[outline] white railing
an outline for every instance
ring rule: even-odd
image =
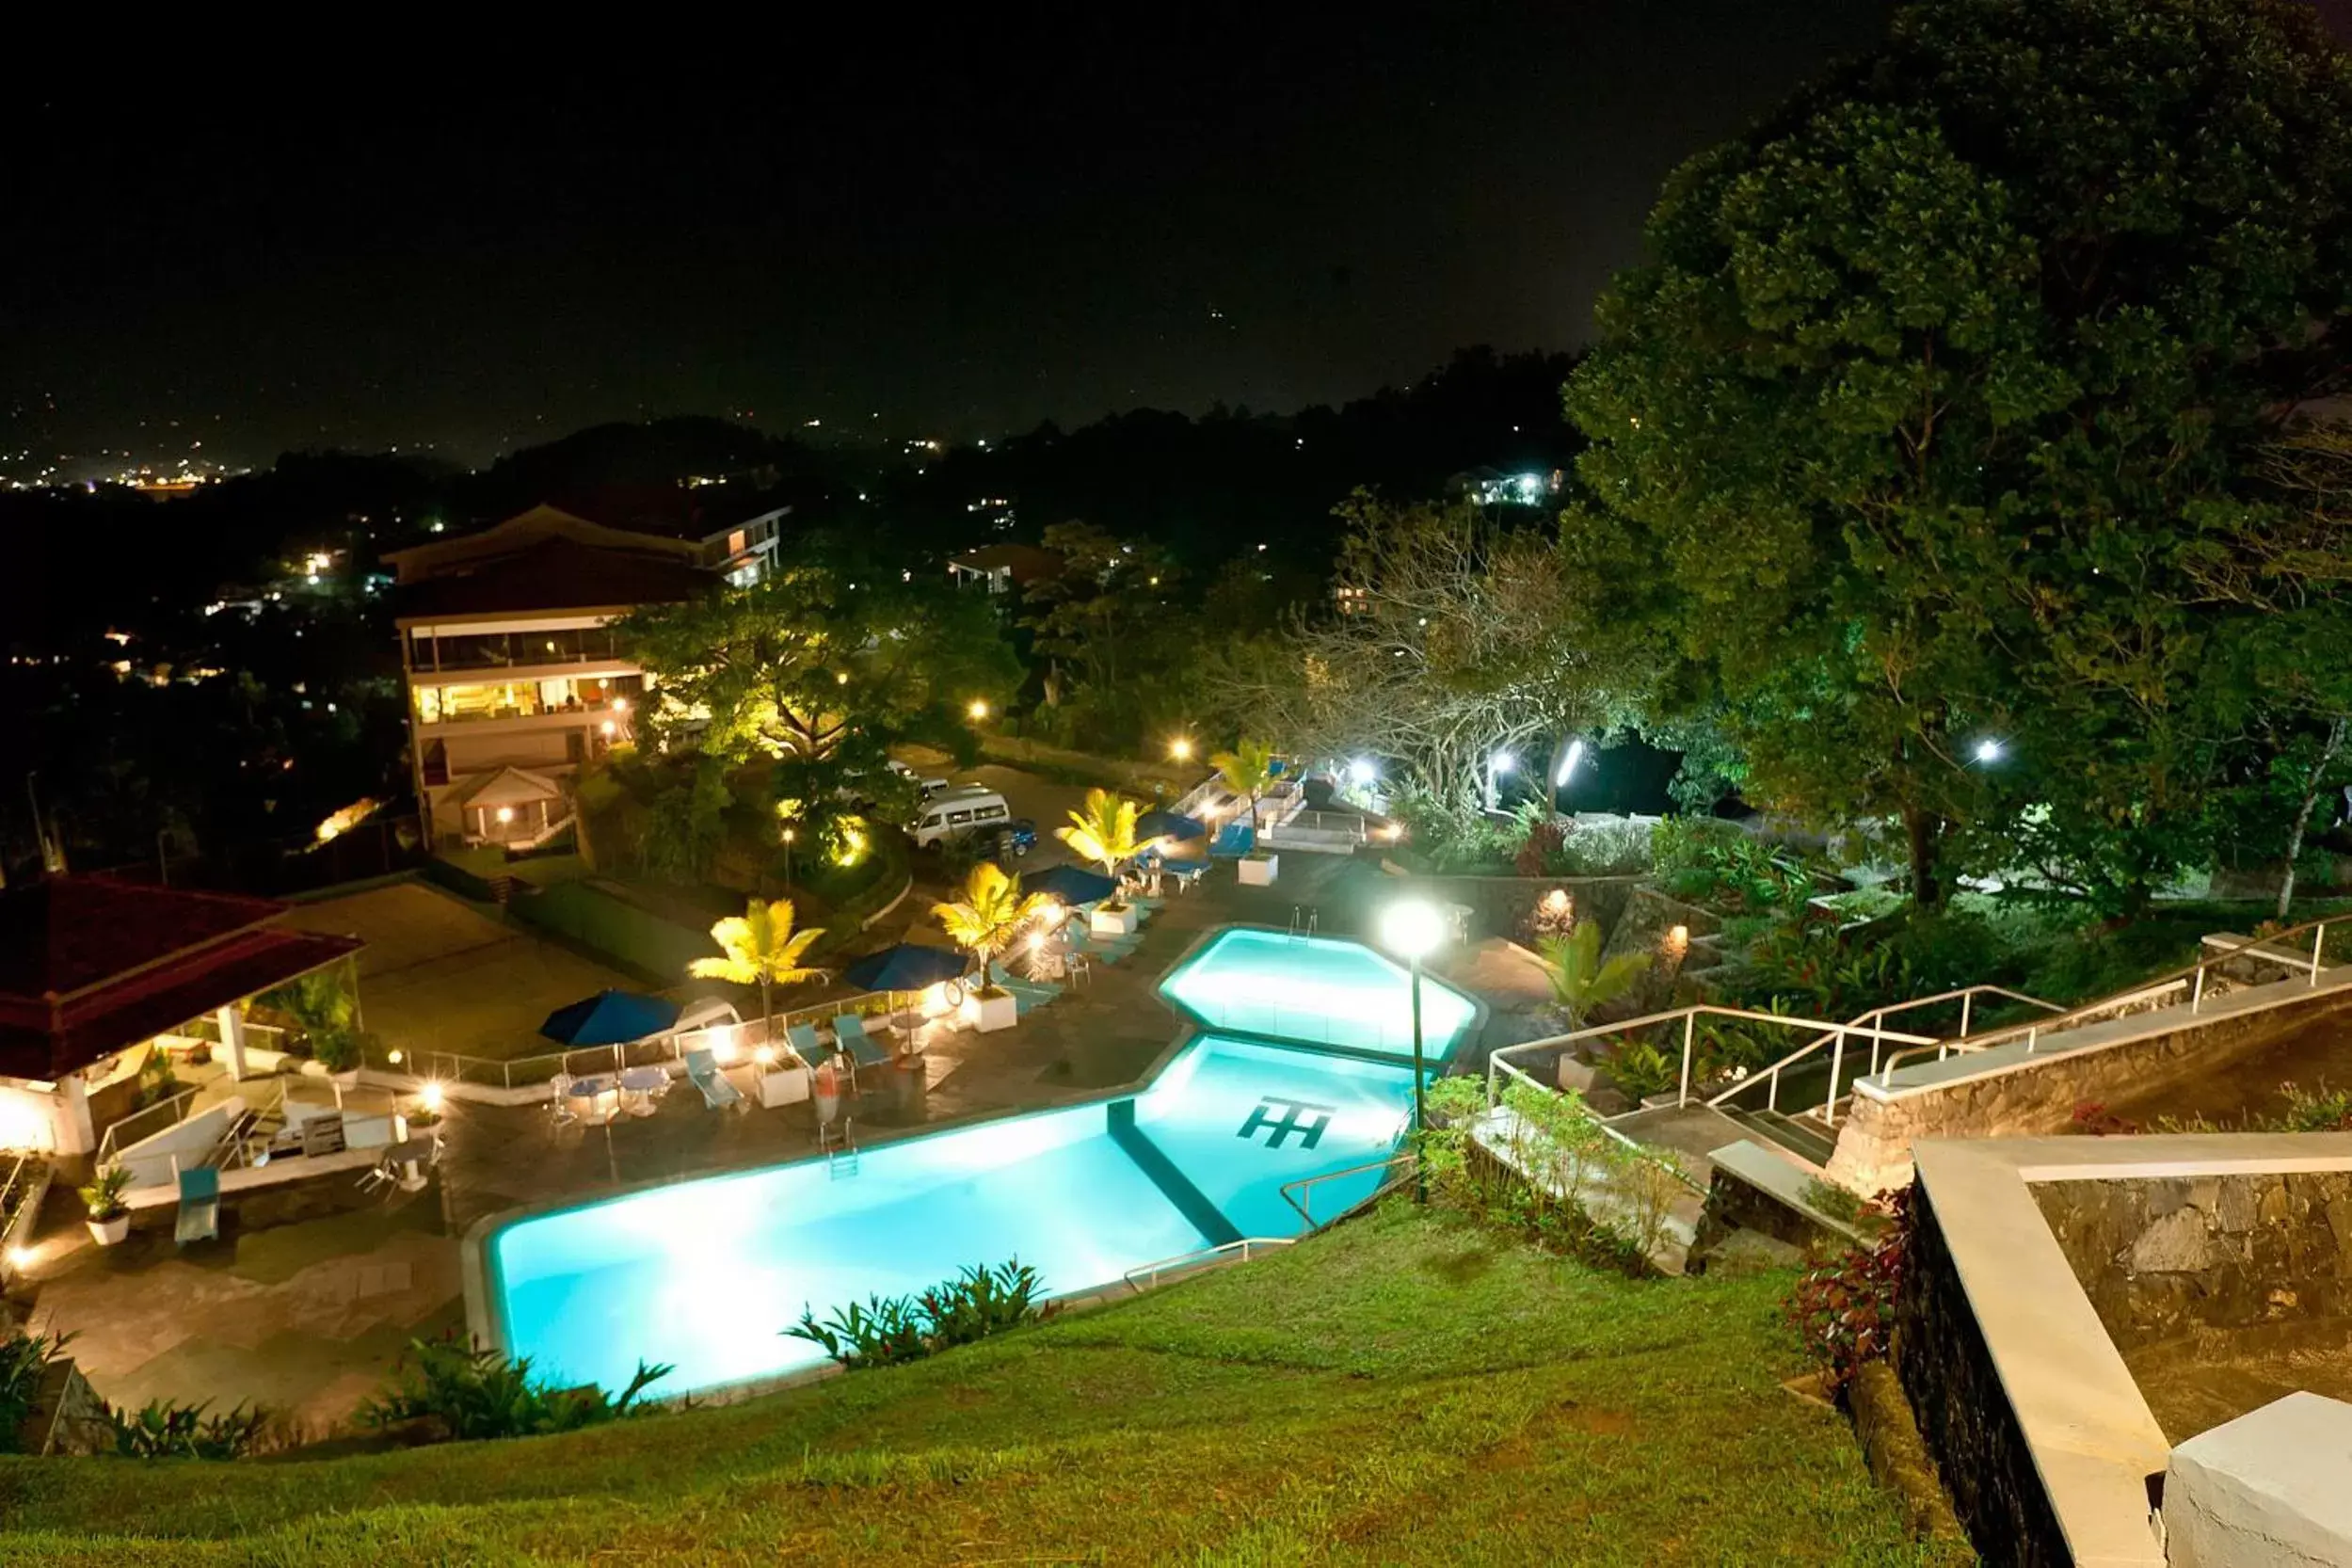
[[[2188,1016],[2200,1016],[2210,991],[2209,977],[2229,964],[2248,957],[2306,972],[2306,989],[2316,989],[2324,970],[2332,967],[2326,961],[2324,944],[2328,927],[2344,925],[2351,917],[2336,914],[2271,935],[2226,944],[2187,967],[2129,990],[2040,1021],[2009,1026],[1971,1038],[1935,1042],[1938,1062],[1954,1053],[1981,1051],[2023,1041],[2026,1055],[2037,1054],[2045,1038],[2133,1013],[2181,1005],[2161,999],[2185,991]],[[1923,1049],[1905,1049],[1893,1054],[1874,1076],[1884,1088],[1900,1066],[1924,1055]],[[2264,1006],[2287,1005],[2296,999],[2283,995],[2269,1000]],[[2300,942],[2307,934],[2311,941],[2308,956],[2300,951]],[[2204,945],[2216,946],[2216,938],[2208,936]]]
[[[1866,1014],[1857,1022],[1844,1023],[1708,1004],[1699,1004],[1611,1024],[1600,1025],[1504,1048],[1490,1057],[1490,1066],[1509,1055],[1538,1049],[1562,1049],[1579,1041],[1679,1022],[1682,1027],[1676,1107],[1686,1107],[1690,1103],[1698,1019],[1706,1016],[1820,1032],[1829,1041],[1832,1051],[1831,1093],[1834,1096],[1849,1037],[1859,1035],[1871,1040],[1874,1062],[1887,1041],[1907,1045],[1933,1045],[1934,1038],[1888,1029]],[[1803,1056],[1822,1043],[1817,1041],[1795,1054]]]
[[[1197,1250],[1130,1270],[1123,1276],[1126,1284],[1138,1292],[1156,1287],[1162,1278],[1233,1263],[1245,1262],[1259,1254],[1294,1245],[1293,1238],[1244,1238],[1238,1240]]]
[[[1872,1030],[1871,1060],[1864,1076],[1880,1071],[1885,1019],[1908,1012],[1958,1000],[1960,1004],[1960,1034],[1935,1042],[1945,1049],[1969,1037],[1976,998],[1984,996],[2023,1003],[2056,1014],[2065,1011],[2060,1006],[1998,985],[1979,984],[1870,1010],[1848,1021],[1847,1031]],[[1706,1105],[1720,1109],[1735,1097],[1752,1093],[1759,1079],[1766,1082],[1767,1111],[1777,1112],[1781,1080],[1784,1070],[1841,1042],[1841,1037],[1833,1029],[1764,1069],[1753,1072],[1704,1100]],[[1833,1060],[1831,1080],[1833,1094],[1843,1072],[1843,1060]],[[1832,1107],[1826,1102],[1822,1111],[1828,1116]]]
[[[103,1169],[122,1145],[136,1143],[185,1120],[194,1112],[190,1103],[200,1091],[193,1087],[181,1091],[168,1098],[133,1112],[109,1125],[102,1134],[94,1163]],[[140,1129],[134,1135],[125,1135],[123,1130],[136,1126]]]
[[[511,1090],[542,1084],[558,1076],[582,1077],[622,1070],[630,1066],[680,1063],[688,1052],[704,1048],[725,1032],[745,1052],[770,1042],[762,1018],[754,1017],[736,1024],[616,1044],[584,1047],[509,1059],[488,1059],[442,1051],[417,1052],[395,1065],[430,1079]],[[804,1023],[825,1023],[853,1011],[870,1016],[904,1010],[901,993],[867,993],[775,1014],[775,1039],[780,1043],[788,1028]]]

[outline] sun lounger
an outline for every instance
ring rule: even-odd
[[[174,1240],[180,1245],[218,1238],[219,1174],[216,1168],[206,1166],[180,1171],[178,1179],[179,1202]]]
[[[835,1019],[835,1038],[837,1044],[857,1068],[884,1065],[890,1060],[891,1052],[868,1033],[862,1017],[855,1014],[842,1014]]]
[[[789,1025],[785,1032],[785,1041],[790,1049],[806,1064],[812,1067],[824,1058],[824,1050],[813,1023],[804,1023]]]
[[[719,1109],[738,1104],[744,1099],[742,1094],[722,1073],[712,1052],[706,1048],[687,1052],[684,1058],[688,1078],[703,1095],[707,1108]]]
[[[990,984],[1012,991],[1018,995],[1027,994],[1035,996],[1039,1000],[1047,1000],[1062,993],[1063,986],[1054,983],[1016,976],[1000,961],[992,961],[989,966],[988,974]]]

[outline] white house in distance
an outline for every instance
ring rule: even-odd
[[[1060,575],[1064,563],[1060,552],[1015,542],[991,543],[951,556],[947,564],[951,578],[960,586],[980,586],[992,595],[1014,593],[1039,580]]]
[[[681,601],[765,568],[782,509],[696,536],[611,526],[543,504],[483,531],[392,552],[385,557],[395,572],[394,606],[408,698],[412,765],[422,818],[435,845],[492,843],[527,848],[548,840],[571,819],[570,781],[579,767],[628,734],[648,678],[616,648],[609,624],[642,604]]]

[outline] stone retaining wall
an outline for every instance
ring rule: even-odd
[[[1912,1144],[1926,1137],[1977,1138],[2056,1133],[2068,1130],[2076,1106],[2145,1092],[2218,1069],[2330,1012],[2352,1006],[2352,993],[2324,988],[2304,1000],[2254,1011],[2189,1016],[2184,1009],[2176,1027],[2024,1061],[2002,1070],[1879,1097],[1858,1092],[1851,1097],[1827,1178],[1864,1193],[1887,1191],[1910,1180]],[[2130,1028],[2127,1020],[2092,1027]]]
[[[2117,1346],[2125,1352],[2200,1328],[2241,1328],[2288,1320],[2352,1317],[2352,1172],[2336,1171],[2040,1182],[2033,1192],[2079,1282]]]
[[[1920,1433],[1951,1498],[1953,1509],[1988,1561],[2025,1568],[2072,1568],[2073,1560],[2024,1433],[2002,1384],[1927,1193],[1915,1188],[1910,1259],[1896,1304],[1895,1368],[1918,1421]]]

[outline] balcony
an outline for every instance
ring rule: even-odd
[[[639,674],[594,678],[564,678],[412,688],[412,716],[421,729],[435,730],[453,726],[556,718],[614,727],[609,733],[620,735],[643,694],[646,680]]]
[[[626,661],[608,627],[444,635],[413,634],[408,653],[412,680],[423,680],[438,674],[512,670],[540,666],[553,667]]]

